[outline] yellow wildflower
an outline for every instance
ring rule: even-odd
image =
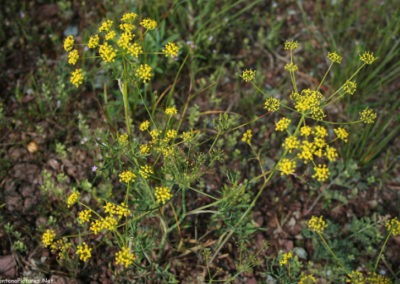
[[[113,21],[111,20],[106,20],[102,22],[99,28],[99,32],[108,32],[111,28],[113,24]]]
[[[79,199],[80,193],[75,191],[71,194],[70,195],[67,200],[67,207],[69,208],[76,203]]]
[[[348,141],[348,139],[349,133],[346,131],[347,130],[341,127],[338,128],[334,129],[334,131],[337,137],[338,138],[347,143]]]
[[[99,50],[100,57],[101,57],[103,61],[108,63],[114,61],[117,54],[114,48],[106,42],[104,44],[100,45]]]
[[[294,173],[295,171],[296,166],[296,162],[294,160],[290,160],[286,158],[284,158],[278,163],[277,168],[280,172],[281,170],[281,175],[289,175]]]
[[[255,78],[256,71],[254,70],[253,70],[248,69],[243,71],[241,76],[244,81],[246,82],[250,82],[254,80]]]
[[[306,163],[313,160],[313,155],[315,151],[315,145],[312,143],[308,141],[302,141],[302,144],[300,148],[302,150],[301,152],[297,154],[297,157],[303,160],[304,163]]]
[[[281,118],[278,122],[275,123],[275,130],[278,131],[284,131],[288,128],[290,123],[291,123],[291,120],[287,118],[283,117],[285,118]]]
[[[290,72],[294,72],[298,70],[298,66],[296,64],[292,63],[289,63],[285,65],[284,68],[286,70]]]
[[[153,75],[151,72],[152,72],[152,68],[148,65],[146,64],[142,64],[136,69],[135,73],[136,77],[137,77],[145,83],[147,82],[151,79]]]
[[[377,115],[373,110],[367,107],[364,110],[360,112],[360,121],[364,122],[362,123],[370,124],[374,123],[375,119],[376,119]]]
[[[130,182],[134,182],[136,177],[136,175],[132,172],[128,170],[129,171],[125,171],[119,174],[120,180],[120,182],[128,183]]]
[[[72,65],[75,65],[79,59],[79,54],[77,50],[75,49],[71,51],[68,55],[68,63]]]
[[[121,30],[125,32],[129,32],[129,33],[133,31],[136,27],[136,26],[130,23],[121,23],[119,27],[120,27]]]
[[[175,106],[170,106],[172,107],[169,107],[165,109],[165,114],[169,115],[170,116],[176,115],[177,114],[177,110]]]
[[[74,37],[71,35],[70,35],[66,37],[64,41],[64,50],[68,52],[72,50],[74,45]]]
[[[312,132],[312,128],[309,126],[304,126],[300,128],[300,135],[306,137],[310,136]]]
[[[360,55],[360,60],[366,64],[368,64],[368,65],[373,63],[377,58],[375,57],[373,53],[369,52],[364,52],[364,53]]]
[[[171,129],[166,132],[166,136],[167,140],[174,139],[177,135],[177,131],[173,129]]]
[[[45,247],[50,247],[53,242],[56,236],[54,230],[48,229],[43,233],[42,238],[42,243],[43,243]]]
[[[117,140],[119,145],[124,146],[124,147],[128,145],[128,138],[129,138],[128,134],[125,133],[125,134],[118,135],[118,136]]]
[[[393,236],[400,235],[400,222],[396,216],[395,218],[388,220],[385,225],[390,234],[395,235]]]
[[[284,140],[283,147],[291,152],[293,151],[291,150],[298,148],[300,146],[300,142],[298,140],[296,136],[292,135],[288,137]]]
[[[147,120],[143,122],[142,122],[139,127],[140,132],[141,131],[145,131],[148,130],[150,126],[150,122]]]
[[[338,154],[335,148],[330,146],[326,146],[325,151],[325,155],[328,159],[330,161],[335,161],[337,159],[338,155]]]
[[[139,54],[143,53],[143,50],[141,46],[137,43],[134,43],[128,47],[128,53],[132,56],[138,58]]]
[[[288,41],[285,41],[284,45],[284,49],[287,50],[294,50],[298,48],[298,42],[296,41],[292,41],[286,40]]]
[[[243,134],[241,141],[250,145],[251,143],[252,137],[253,133],[252,135],[252,131],[253,130],[249,129]]]
[[[178,56],[179,48],[175,43],[170,42],[166,44],[163,50],[163,54],[164,53],[166,57],[171,57],[173,58]]]
[[[92,35],[89,39],[88,45],[87,43],[88,48],[92,49],[97,47],[99,45],[99,41],[100,39],[98,34],[94,34],[96,35]]]
[[[148,165],[144,165],[146,166],[141,166],[139,172],[141,176],[145,179],[147,179],[150,175],[154,173],[153,169]]]
[[[293,257],[293,253],[291,252],[286,252],[288,253],[284,253],[282,256],[282,258],[279,263],[280,265],[281,266],[286,265],[288,264],[290,259]]]
[[[314,171],[315,171],[314,175],[312,177],[318,181],[322,182],[328,179],[330,173],[329,170],[326,165],[318,164],[318,165],[314,167]]]
[[[135,255],[132,253],[128,247],[122,247],[120,251],[117,252],[115,256],[115,260],[117,265],[121,265],[125,266],[125,268],[129,267],[129,265],[131,265],[135,259]]]
[[[72,72],[71,76],[70,81],[75,87],[79,87],[83,82],[83,74],[82,69],[76,69]]]
[[[167,187],[157,187],[155,188],[155,192],[156,202],[159,203],[164,204],[173,197],[172,196],[170,189]]]
[[[92,212],[89,210],[82,210],[84,211],[80,211],[78,217],[78,222],[81,224],[83,224],[90,221],[91,216]]]
[[[362,284],[366,283],[365,280],[364,275],[359,271],[352,271],[348,276],[350,279],[346,281],[347,283],[356,284]]]
[[[133,12],[128,12],[130,13],[125,13],[121,18],[121,22],[130,22],[134,21],[137,17],[138,16],[137,14]]]
[[[79,259],[85,262],[91,257],[91,250],[85,242],[81,243],[83,244],[77,246],[77,249],[76,253],[79,257]]]
[[[315,126],[314,130],[314,134],[316,137],[320,137],[322,138],[328,136],[328,133],[326,128],[322,126],[316,125],[318,126]]]
[[[348,94],[353,95],[355,93],[357,86],[356,82],[355,81],[351,81],[347,80],[343,86],[343,89],[347,95]]]
[[[267,98],[264,104],[264,108],[271,112],[275,112],[275,111],[279,110],[280,105],[280,101],[278,99],[270,97],[271,98]]]
[[[106,34],[104,38],[106,39],[104,40],[113,40],[116,36],[116,32],[113,30],[110,31]]]
[[[118,40],[117,45],[122,48],[128,50],[130,46],[130,42],[133,38],[133,35],[129,32],[125,32],[121,34]]]
[[[147,18],[143,19],[140,23],[140,25],[147,29],[148,30],[153,30],[157,27],[157,23],[156,21],[149,18]]]
[[[342,56],[339,55],[335,52],[329,52],[327,58],[328,56],[328,58],[332,63],[336,63],[340,64],[342,59]]]
[[[327,225],[322,216],[318,217],[314,216],[312,216],[310,220],[308,222],[308,226],[310,230],[319,233],[321,233],[326,229]]]
[[[140,153],[143,155],[148,154],[150,151],[150,146],[147,144],[144,144],[140,145]]]

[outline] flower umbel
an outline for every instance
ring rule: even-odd
[[[254,80],[255,78],[256,71],[254,70],[253,70],[248,69],[243,71],[241,76],[244,81],[246,82],[250,82]]]
[[[272,98],[267,98],[264,105],[264,108],[271,112],[275,112],[275,111],[279,110],[280,105],[280,101],[278,99],[274,98],[270,97]]]
[[[310,230],[319,233],[321,233],[326,229],[327,225],[325,221],[322,216],[318,217],[314,216],[312,216],[310,220],[308,222],[308,226]]]
[[[174,58],[178,56],[179,48],[175,43],[171,42],[170,42],[166,44],[163,50],[163,54],[164,53],[166,57],[170,57]]]
[[[43,243],[45,247],[49,247],[53,242],[56,236],[54,230],[48,229],[43,233],[42,238],[42,243]]]
[[[284,49],[287,50],[293,50],[298,48],[298,42],[296,41],[286,41],[284,44]]]
[[[67,202],[67,207],[69,208],[76,203],[79,199],[80,193],[75,191],[68,197]]]
[[[342,59],[342,56],[339,55],[335,52],[329,52],[327,58],[328,56],[328,58],[332,63],[336,63],[340,64]]]
[[[252,130],[250,129],[248,129],[243,135],[241,140],[245,143],[249,144],[249,145],[251,144],[252,136]]]
[[[283,118],[281,119],[277,122],[276,122],[275,126],[275,130],[278,131],[285,131],[288,127],[291,122],[291,120],[287,118]]]
[[[85,262],[91,257],[91,250],[85,242],[81,243],[83,244],[77,246],[77,249],[76,253],[79,257],[79,259]]]
[[[148,30],[153,30],[157,27],[157,23],[156,21],[149,18],[147,18],[143,19],[140,23],[140,25],[147,29]]]
[[[129,267],[133,262],[135,259],[135,255],[131,252],[129,248],[124,246],[124,247],[120,248],[122,249],[116,253],[115,257],[115,261],[117,265],[121,265],[125,266],[125,268]]]
[[[399,222],[398,218],[394,218],[389,220],[385,223],[385,225],[390,234],[392,234],[394,236],[400,235],[400,220]]]
[[[120,180],[120,182],[128,183],[130,182],[134,182],[136,177],[136,175],[130,171],[128,170],[129,171],[125,171],[119,174]]]
[[[145,64],[141,64],[138,69],[136,69],[135,73],[136,77],[137,77],[145,83],[149,81],[152,77],[154,75],[150,72],[152,72],[152,68],[149,65]]]
[[[284,253],[282,256],[282,258],[279,263],[280,265],[281,266],[286,265],[288,264],[290,259],[293,257],[293,253],[291,252],[286,252],[288,253]]]
[[[369,124],[373,124],[377,116],[377,114],[371,109],[367,107],[364,110],[360,112],[360,120],[364,123]]]
[[[83,74],[82,69],[76,69],[72,72],[71,76],[70,81],[75,87],[79,87],[83,82]]]
[[[157,203],[165,204],[166,202],[172,198],[172,195],[170,189],[167,187],[156,187],[155,191],[155,195]]]
[[[373,53],[369,52],[364,52],[364,53],[360,55],[360,60],[366,64],[370,65],[371,64],[377,59],[374,55]]]
[[[64,50],[68,52],[72,50],[74,45],[74,37],[71,35],[69,35],[69,37],[68,35],[64,41]]]

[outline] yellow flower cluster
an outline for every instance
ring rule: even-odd
[[[286,41],[284,44],[284,49],[287,50],[294,50],[298,48],[298,42],[296,41]]]
[[[275,111],[279,110],[280,105],[280,101],[278,99],[270,97],[271,98],[267,98],[264,104],[264,108],[271,112],[275,112]]]
[[[288,264],[290,259],[293,258],[293,254],[292,252],[288,252],[283,254],[281,259],[279,263],[281,267],[282,266],[286,265]]]
[[[134,57],[137,58],[139,57],[139,54],[143,53],[143,48],[137,43],[133,43],[133,44],[129,46],[128,51],[129,54]]]
[[[90,225],[90,230],[93,231],[94,234],[97,234],[102,231],[105,230],[113,231],[116,230],[118,223],[118,221],[116,217],[112,216],[106,216],[105,218],[101,218],[93,221]]]
[[[243,134],[241,141],[250,145],[251,144],[252,136],[253,136],[252,131],[253,130],[249,129]]]
[[[170,42],[166,44],[163,50],[163,54],[164,53],[166,57],[170,57],[174,58],[178,56],[179,48],[175,43]]]
[[[287,118],[281,118],[280,120],[275,123],[275,130],[278,131],[285,131],[289,126],[291,122],[291,120]]]
[[[117,56],[116,51],[111,45],[106,42],[104,44],[100,45],[99,50],[100,57],[101,57],[103,61],[108,63],[114,61],[116,57]]]
[[[367,107],[367,108],[360,112],[360,121],[367,124],[373,124],[375,122],[377,115],[373,110]]]
[[[79,55],[78,50],[75,49],[71,51],[68,55],[68,63],[72,65],[74,65],[78,62],[79,58]]]
[[[71,75],[70,82],[77,87],[83,83],[83,78],[84,80],[82,69],[77,69],[73,71]]]
[[[281,175],[289,175],[294,173],[295,171],[296,166],[296,162],[294,160],[290,160],[286,158],[283,158],[278,164],[277,168],[280,172],[281,170]]]
[[[385,225],[389,233],[393,235],[393,236],[400,235],[400,222],[396,216],[395,218],[388,220]]]
[[[155,20],[148,18],[143,19],[140,23],[140,25],[144,27],[145,29],[150,30],[154,30],[157,26],[157,22]]]
[[[315,174],[314,172],[314,175],[312,177],[317,180],[322,182],[328,179],[330,173],[329,170],[326,165],[322,164],[319,164],[314,167]]]
[[[124,147],[128,145],[128,138],[129,138],[128,134],[125,133],[125,134],[118,135],[118,136],[117,140],[119,145],[124,146]]]
[[[148,130],[150,126],[150,122],[147,120],[143,122],[142,122],[139,127],[139,130],[142,131],[146,131]]]
[[[100,31],[98,32],[109,32],[113,24],[113,21],[111,20],[106,20],[102,22],[98,30]]]
[[[325,221],[322,216],[318,217],[314,216],[312,216],[310,220],[308,222],[308,226],[310,230],[319,233],[321,233],[326,229],[327,225]]]
[[[169,115],[170,116],[176,115],[177,114],[177,110],[175,106],[170,106],[172,107],[169,107],[165,109],[165,114]]]
[[[357,88],[357,85],[355,81],[353,81],[347,80],[343,86],[343,89],[346,94],[348,94],[353,95],[355,92]]]
[[[294,104],[295,109],[299,112],[307,114],[310,114],[313,119],[318,120],[322,120],[325,116],[321,107],[323,96],[319,91],[315,91],[310,89],[302,90],[300,94],[295,92],[290,96]]]
[[[329,52],[327,58],[328,56],[328,58],[332,63],[336,63],[340,64],[342,60],[342,56],[339,55],[335,52]]]
[[[136,70],[135,72],[135,76],[139,79],[143,81],[143,83],[149,82],[153,75],[152,73],[152,69],[149,65],[145,64],[141,64]]]
[[[67,241],[67,239],[66,238],[62,238],[52,243],[50,247],[52,251],[52,253],[56,253],[58,250],[58,258],[61,259],[66,259],[68,250],[71,246],[71,243]]]
[[[352,271],[349,275],[348,273],[349,280],[347,281],[346,282],[354,284],[362,284],[366,283],[365,280],[364,275],[359,271]]]
[[[140,153],[143,155],[148,154],[150,151],[150,146],[147,144],[144,144],[140,145]]]
[[[151,166],[147,165],[143,166],[141,166],[139,170],[140,175],[145,179],[149,178],[150,175],[154,173],[154,172]]]
[[[92,49],[96,48],[99,44],[100,38],[98,34],[94,34],[96,35],[92,35],[89,39],[88,45],[87,43],[88,48]]]
[[[92,214],[91,210],[82,210],[84,211],[80,211],[78,217],[78,221],[81,225],[82,224],[89,222]]]
[[[336,134],[337,138],[342,140],[343,141],[347,143],[348,141],[348,139],[349,133],[346,131],[347,130],[341,127],[338,128],[334,129],[334,133]]]
[[[69,208],[76,203],[79,199],[80,193],[75,191],[71,194],[70,195],[67,200],[67,207]]]
[[[176,130],[172,129],[168,130],[167,130],[165,137],[166,139],[165,141],[167,142],[171,140],[172,139],[176,138],[177,134],[178,134]]]
[[[298,66],[295,64],[291,62],[292,63],[287,63],[284,67],[285,70],[289,72],[293,72],[298,71]]]
[[[121,18],[121,22],[131,22],[135,21],[138,16],[137,14],[133,12],[128,12],[130,13],[125,13]]]
[[[56,236],[54,230],[48,229],[43,233],[42,238],[42,243],[43,243],[45,247],[50,247],[53,242]]]
[[[129,171],[125,171],[119,174],[120,182],[128,183],[130,182],[134,182],[136,177],[136,175],[132,172],[128,170]]]
[[[91,257],[91,250],[92,250],[84,241],[82,244],[77,246],[77,250],[76,253],[79,257],[79,259],[85,262]]]
[[[122,265],[126,268],[130,266],[134,261],[135,259],[135,255],[131,252],[129,248],[124,246],[124,247],[120,248],[122,249],[116,253],[115,257],[115,261],[117,265]]]
[[[364,53],[360,55],[360,60],[366,64],[369,65],[373,63],[377,58],[375,57],[373,53],[369,52],[364,52]]]
[[[118,217],[118,218],[127,217],[131,214],[130,210],[128,208],[127,204],[123,203],[120,204],[122,205],[117,205],[110,202],[106,202],[106,205],[103,206],[105,213],[107,213],[110,215],[114,215]]]
[[[255,78],[256,72],[257,71],[248,69],[243,71],[241,76],[244,81],[246,82],[250,82],[254,80]]]
[[[171,193],[170,188],[166,187],[157,187],[155,188],[155,192],[156,202],[159,203],[164,204],[173,197]]]
[[[68,35],[64,41],[64,50],[67,52],[71,51],[73,49],[74,43],[74,37],[71,35],[69,35],[69,37]]]

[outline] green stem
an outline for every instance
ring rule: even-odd
[[[320,232],[317,232],[317,233],[319,236],[325,247],[328,251],[333,257],[336,261],[346,274],[348,274],[347,270],[346,269],[340,260],[332,250],[328,244],[325,239]]]
[[[319,91],[328,74],[331,69],[333,65],[333,62],[332,62],[325,73],[321,81],[320,82],[320,83],[317,89],[315,90],[318,91]]]
[[[389,239],[391,235],[391,233],[389,233],[385,240],[384,244],[382,246],[378,256],[376,262],[374,266],[374,272],[376,272],[379,262],[382,256],[384,250]]]
[[[131,136],[130,119],[129,114],[129,110],[128,91],[128,87],[127,83],[123,82],[120,80],[119,79],[120,89],[121,91],[123,96],[124,110],[125,116],[125,120],[127,133],[130,137]]]

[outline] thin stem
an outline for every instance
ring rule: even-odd
[[[379,262],[382,256],[384,250],[389,239],[391,235],[391,233],[389,233],[386,238],[383,245],[382,246],[378,256],[376,262],[374,266],[374,272],[376,272]]]
[[[317,232],[318,235],[323,243],[325,247],[328,251],[333,257],[346,274],[348,274],[347,270],[346,269],[340,260],[332,250],[328,244],[325,239],[320,232]]]

